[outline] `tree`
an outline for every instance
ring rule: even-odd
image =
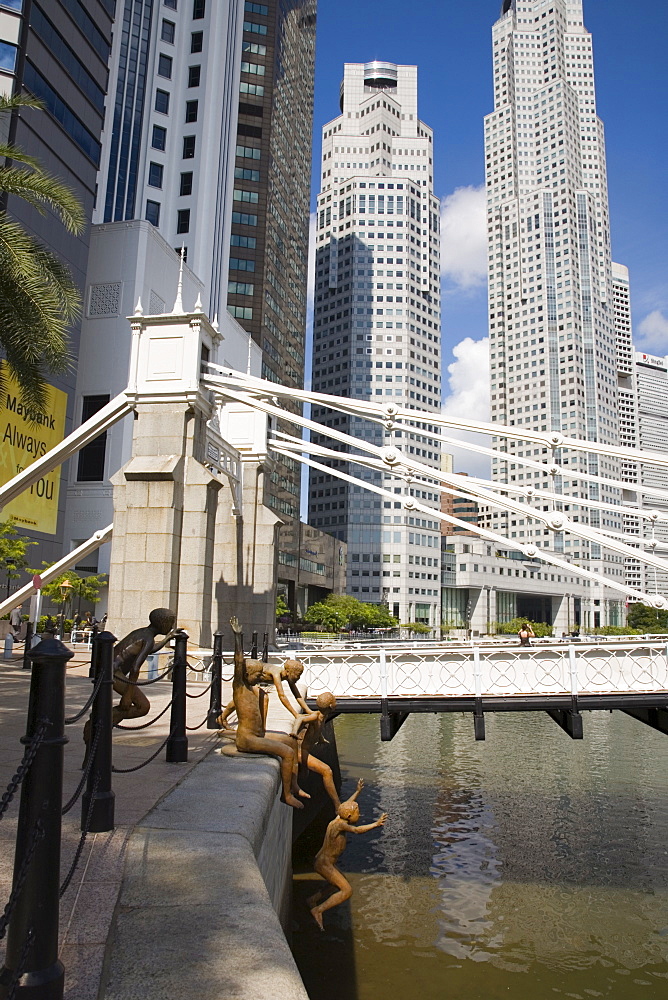
[[[420,622],[410,622],[401,624],[400,628],[408,630],[412,634],[427,634],[432,632],[432,628],[427,624]]]
[[[42,587],[42,594],[57,604],[61,599],[61,584],[67,579],[72,586],[70,594],[73,602],[77,597],[79,608],[82,601],[94,604],[99,600],[99,592],[106,583],[107,579],[106,574],[81,576],[73,570],[68,570]],[[48,566],[48,562],[42,565]],[[41,572],[35,569],[36,573]]]
[[[506,623],[496,623],[496,630],[498,634],[506,635],[510,634],[516,635],[523,625],[530,625],[536,637],[547,637],[553,635],[553,626],[543,623],[532,622],[528,618],[522,617],[517,617]]]
[[[629,627],[640,631],[641,633],[664,632],[668,631],[668,611],[655,609],[641,603],[632,603],[629,608],[627,618],[627,623]]]
[[[324,601],[310,606],[303,618],[305,622],[318,625],[326,631],[338,631],[347,627],[354,630],[372,628],[393,627],[397,625],[397,620],[390,615],[386,606],[368,604],[350,596],[342,595],[331,595]]]
[[[65,372],[72,364],[68,349],[68,327],[79,315],[80,297],[67,266],[2,210],[0,214],[0,340],[9,370],[19,384],[22,401],[36,415],[44,410],[46,403],[45,374]],[[19,197],[45,216],[48,209],[55,213],[67,230],[76,235],[83,230],[85,223],[83,210],[74,193],[58,179],[46,173],[35,159],[14,146],[0,142],[0,158],[5,158],[0,170],[0,197],[5,205],[8,196]],[[0,97],[0,115],[13,113],[21,108],[40,109],[40,103],[25,96]]]
[[[38,543],[24,536],[18,535],[14,521],[12,517],[0,523],[0,573],[3,573],[6,579],[6,596],[9,597],[11,580],[18,578],[23,570],[27,568],[26,552],[29,546]]]
[[[284,597],[284,595],[279,593],[276,599],[276,608],[275,615],[277,621],[284,617],[291,615],[290,609]]]

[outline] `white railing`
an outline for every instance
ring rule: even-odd
[[[311,697],[328,690],[340,698],[522,696],[629,694],[665,692],[668,702],[668,647],[665,641],[602,645],[598,643],[564,644],[526,648],[517,646],[422,647],[403,649],[384,647],[374,649],[298,651],[297,656],[305,664],[304,679]]]

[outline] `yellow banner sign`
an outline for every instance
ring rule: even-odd
[[[6,364],[2,362],[3,386],[0,403],[0,486],[4,484],[63,440],[67,405],[67,393],[47,385],[47,402],[44,414],[35,414],[21,403],[17,384],[8,371]],[[47,534],[55,534],[57,527],[59,488],[61,471],[59,467],[35,483],[2,509],[0,516],[4,520],[11,516],[19,525]]]

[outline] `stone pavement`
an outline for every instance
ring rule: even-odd
[[[62,900],[60,916],[61,959],[66,967],[65,1000],[96,1000],[103,968],[106,942],[119,896],[130,834],[148,812],[185,778],[218,742],[216,734],[204,727],[188,733],[189,759],[187,764],[166,764],[163,751],[146,767],[134,773],[114,775],[116,829],[109,833],[89,834],[72,882]],[[24,734],[31,671],[21,669],[23,646],[19,646],[13,662],[0,660],[0,793],[5,789],[22,756],[23,748],[19,741]],[[133,767],[149,757],[169,733],[169,710],[153,727],[136,733],[114,729],[114,766],[121,768]],[[10,893],[19,798],[18,792],[0,826],[0,913]],[[67,672],[66,715],[73,715],[83,706],[92,691],[88,671],[89,653],[77,650]],[[65,748],[64,801],[68,800],[80,780],[84,745],[82,735],[85,718],[65,729],[70,742]],[[68,872],[80,838],[80,801],[63,819],[63,836],[61,878]],[[171,682],[164,680],[143,689],[152,703],[148,719],[158,714],[171,698]],[[200,698],[187,698],[187,726],[197,726],[206,716],[209,699],[207,693]],[[194,695],[205,690],[206,684],[190,673],[187,690]],[[0,964],[4,958],[4,941],[0,943]],[[135,726],[148,720],[144,719],[127,722]],[[225,685],[224,694],[229,697],[229,685]]]

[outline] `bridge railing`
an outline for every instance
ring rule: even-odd
[[[484,647],[475,645],[461,648],[417,647],[402,649],[381,647],[376,649],[299,651],[298,656],[305,665],[304,677],[310,697],[327,690],[342,698],[417,697],[421,696],[458,697],[550,695],[621,694],[668,692],[668,645],[664,641],[620,644],[584,643],[529,647]]]

